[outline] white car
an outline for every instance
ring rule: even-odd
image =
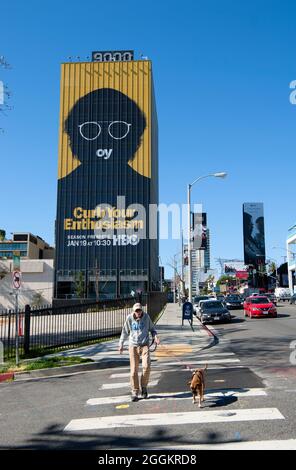
[[[196,312],[197,316],[200,314],[202,305],[206,302],[208,302],[214,300],[216,301],[217,300],[213,297],[209,297],[205,299],[199,301],[196,307]]]
[[[193,300],[193,309],[195,313],[197,313],[199,306],[199,302],[202,300],[208,300],[209,298],[209,296],[203,295],[205,296],[199,295],[201,296],[195,296]]]

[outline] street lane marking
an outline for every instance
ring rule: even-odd
[[[246,409],[242,410],[238,409],[214,411],[199,411],[189,412],[167,413],[142,414],[134,415],[111,416],[83,419],[74,419],[65,427],[64,431],[73,432],[73,431],[94,430],[106,429],[155,426],[170,426],[186,424],[212,423],[254,421],[269,420],[285,419],[277,408],[258,408],[256,409]]]
[[[267,396],[266,392],[262,389],[258,388],[253,389],[219,390],[207,393],[205,393],[205,399],[209,398],[222,397],[238,397],[240,398],[254,396]],[[145,403],[152,403],[156,401],[167,400],[192,400],[192,396],[191,392],[178,392],[174,393],[162,393],[149,395],[148,400],[145,400]],[[130,395],[121,395],[123,396],[109,397],[102,397],[89,399],[86,404],[91,406],[106,405],[128,402],[130,401]]]
[[[104,384],[99,387],[99,390],[104,390],[113,389],[124,388],[124,387],[128,388],[131,386],[130,382],[124,382],[120,383],[112,383]],[[149,387],[153,387],[157,385],[159,381],[157,380],[155,381],[153,381],[149,382]]]

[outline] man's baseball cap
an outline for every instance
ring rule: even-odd
[[[137,310],[142,310],[142,307],[140,303],[135,303],[133,306],[133,312],[135,312]]]

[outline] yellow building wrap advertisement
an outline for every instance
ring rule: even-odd
[[[131,61],[129,62],[111,62],[67,63],[62,65],[61,76],[61,89],[58,168],[58,197],[56,231],[56,270],[61,271],[90,269],[97,265],[109,272],[118,268],[141,270],[149,269],[149,245],[146,238],[148,226],[147,222],[150,200],[150,187],[152,174],[151,157],[151,63],[147,61]]]

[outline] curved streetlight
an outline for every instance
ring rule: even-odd
[[[210,177],[214,177],[223,179],[227,176],[227,172],[218,172],[216,173],[215,173],[199,177],[190,184],[188,184],[187,189],[188,211],[188,264],[189,280],[188,278],[189,286],[189,294],[188,298],[189,302],[192,302],[192,271],[191,248],[191,190],[192,186],[201,180]]]

